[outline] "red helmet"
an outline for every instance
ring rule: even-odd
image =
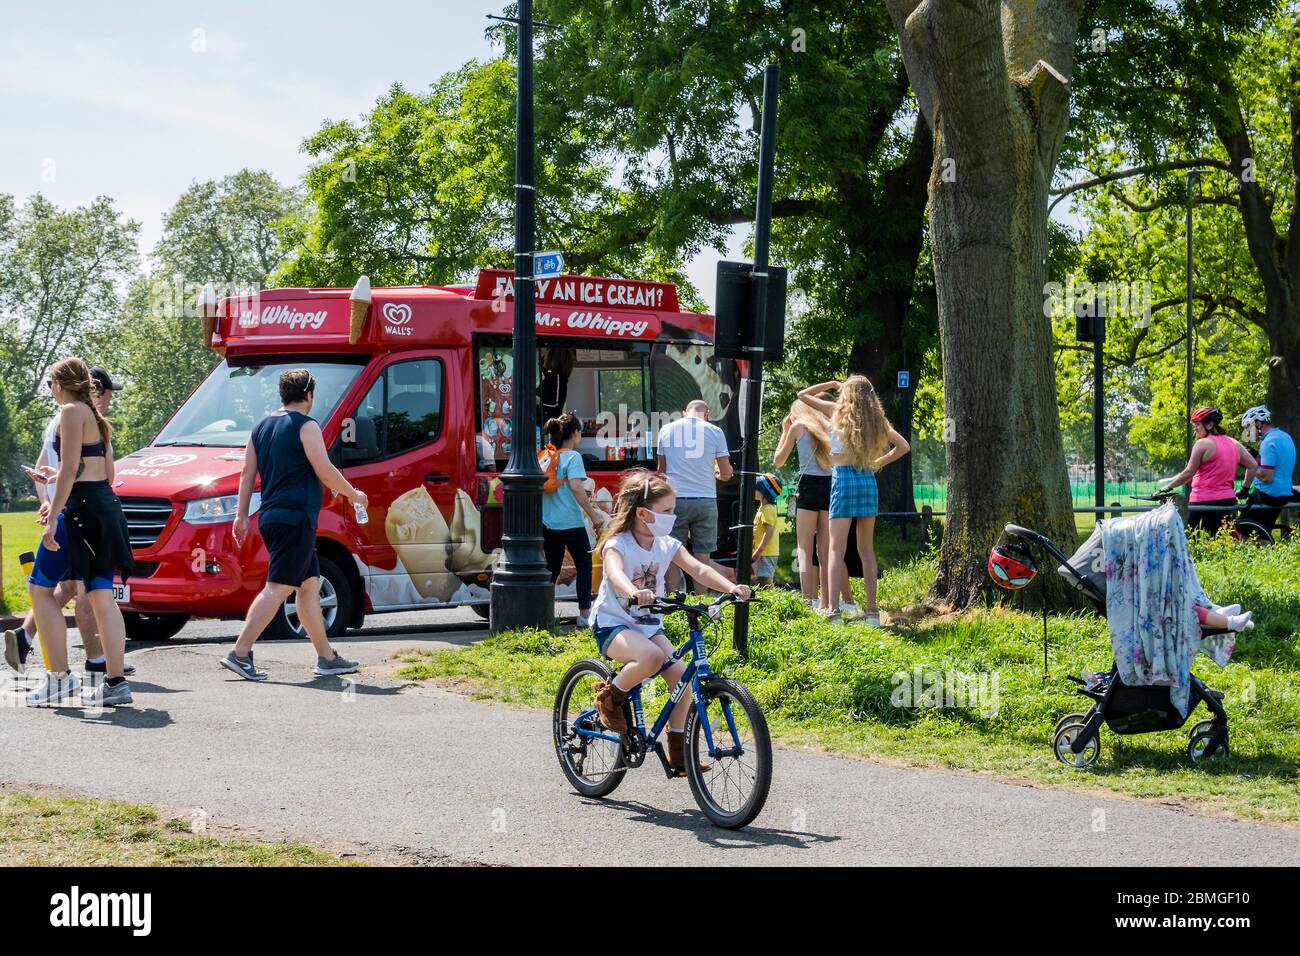
[[[1195,409],[1190,416],[1191,423],[1207,423],[1215,425],[1221,424],[1223,416],[1221,410],[1213,406],[1203,406]]]
[[[1017,541],[1012,541],[995,545],[990,554],[987,566],[990,576],[997,585],[1008,590],[1017,590],[1029,584],[1038,572],[1028,548]]]

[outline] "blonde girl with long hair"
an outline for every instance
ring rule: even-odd
[[[877,565],[874,549],[875,518],[878,513],[878,491],[875,472],[910,452],[910,445],[888,422],[876,390],[865,376],[853,375],[843,382],[824,382],[801,391],[798,398],[830,419],[830,452],[833,469],[829,517],[830,533],[829,580],[835,582],[847,575],[845,560],[851,524],[857,519],[857,545],[862,564],[866,597],[865,622],[872,625],[880,625],[876,603]],[[841,619],[857,617],[859,608],[851,601],[840,603],[839,612]],[[834,401],[826,396],[833,391],[839,391]]]
[[[675,517],[676,493],[660,473],[636,468],[624,475],[610,518],[597,545],[603,560],[603,578],[593,607],[592,630],[600,654],[625,665],[610,683],[598,683],[595,703],[603,724],[617,733],[629,732],[624,710],[627,694],[642,682],[655,676],[675,651],[664,632],[661,617],[640,609],[665,593],[665,577],[671,565],[706,586],[747,599],[753,594],[747,586],[733,584],[715,569],[699,560],[670,535]],[[684,726],[691,696],[684,693],[669,718],[668,762],[680,777],[686,770]],[[679,660],[661,674],[670,690],[678,683],[686,665]]]
[[[796,557],[802,595],[809,604],[829,609],[836,606],[836,591],[829,586],[829,510],[832,480],[829,416],[803,401],[796,398],[782,424],[782,433],[772,460],[777,468],[784,466],[792,451],[798,452],[799,478],[796,496]],[[846,601],[853,601],[848,581],[846,577],[839,583]],[[818,566],[813,566],[812,556],[815,549]]]
[[[112,428],[96,405],[90,371],[80,358],[67,358],[53,365],[46,381],[60,409],[54,447],[60,463],[49,499],[41,508],[38,521],[45,528],[28,583],[33,612],[49,665],[43,684],[27,696],[29,706],[60,705],[80,694],[83,704],[115,705],[133,702],[124,674],[125,627],[121,612],[113,598],[114,575],[119,572],[125,581],[133,567],[128,528],[118,498],[111,488],[114,477]],[[106,657],[105,682],[90,695],[81,692],[79,679],[69,671],[66,623],[53,591],[66,576],[83,582]]]

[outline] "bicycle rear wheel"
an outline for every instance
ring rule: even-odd
[[[761,812],[769,792],[772,769],[772,752],[768,727],[759,706],[747,688],[731,679],[715,678],[704,684],[701,691],[705,707],[704,714],[692,703],[685,727],[688,743],[687,772],[693,795],[703,811],[713,823],[722,828],[737,829],[747,825]],[[708,725],[717,755],[711,757],[704,730]],[[706,772],[700,769],[700,760],[709,761],[710,767]]]
[[[615,736],[602,725],[595,710],[596,682],[609,682],[613,677],[611,669],[601,661],[588,659],[575,663],[562,678],[555,700],[553,715],[553,729],[556,752],[563,771],[573,787],[586,797],[603,797],[612,792],[624,779],[626,767],[621,743],[584,735],[580,730],[594,731]]]

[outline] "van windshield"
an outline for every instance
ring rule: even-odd
[[[264,416],[281,407],[278,379],[285,370],[304,367],[303,361],[256,365],[229,366],[224,360],[211,373],[165,426],[152,444],[156,446],[175,445],[194,446],[242,447],[247,443],[253,426]],[[311,417],[321,424],[327,419],[363,368],[362,364],[315,361],[307,365],[317,382]]]

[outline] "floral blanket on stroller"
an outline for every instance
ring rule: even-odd
[[[1223,667],[1235,650],[1235,633],[1202,636],[1194,606],[1210,607],[1190,556],[1183,523],[1174,506],[1168,504],[1150,512],[1106,521],[1102,525],[1106,580],[1106,611],[1119,678],[1130,686],[1169,685],[1171,701],[1183,717],[1188,713],[1190,663],[1199,651]]]

